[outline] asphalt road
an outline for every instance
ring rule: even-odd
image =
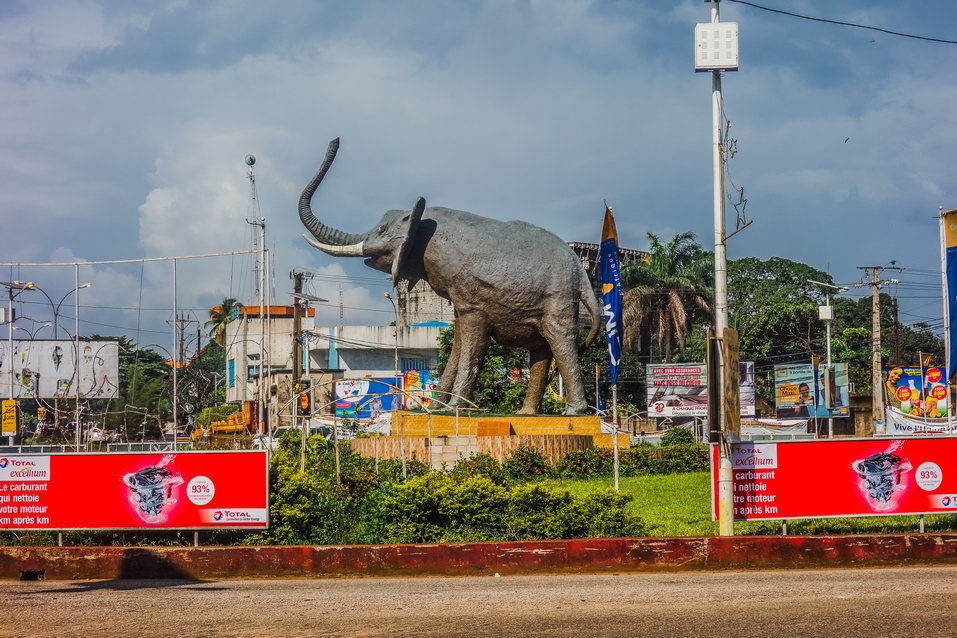
[[[506,636],[541,637],[638,636],[829,636],[852,637],[957,636],[957,567],[853,570],[496,577],[192,582],[186,581],[72,581],[0,582],[0,636]]]

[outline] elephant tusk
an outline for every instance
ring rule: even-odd
[[[364,256],[363,247],[364,242],[360,242],[356,244],[346,245],[331,245],[318,242],[303,234],[303,238],[312,246],[328,254],[338,256]]]

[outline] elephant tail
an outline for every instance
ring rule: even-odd
[[[583,275],[580,279],[580,287],[579,296],[581,301],[584,305],[591,316],[592,321],[590,330],[584,341],[581,349],[587,348],[593,341],[599,329],[601,315],[595,294],[591,287],[588,276],[583,271]]]

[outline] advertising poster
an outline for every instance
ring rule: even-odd
[[[916,436],[928,434],[957,434],[957,422],[952,422],[947,418],[932,418],[925,416],[913,416],[904,413],[899,409],[893,406],[887,406],[885,410],[886,418],[882,434],[897,436]]]
[[[834,377],[830,391],[834,397],[834,410],[828,410],[825,404],[825,391],[823,385],[825,363],[821,364],[815,369],[810,362],[805,364],[784,364],[775,366],[775,393],[777,417],[783,419],[818,417],[850,417],[850,402],[848,368],[846,363],[833,363]]]
[[[268,528],[268,486],[266,452],[231,451],[224,452],[74,454],[20,455],[0,456],[0,529],[195,529]]]
[[[12,342],[12,357],[8,341],[0,341],[0,397],[10,398],[9,374],[12,370],[14,378],[12,398],[43,398],[48,399],[80,396],[87,399],[116,398],[118,383],[118,342],[110,341],[23,340]]]
[[[431,404],[434,396],[435,389],[438,379],[436,372],[429,370],[410,370],[405,373],[403,380],[403,388],[406,393],[403,398],[403,407],[407,410],[418,410]]]
[[[705,364],[681,364],[647,365],[646,370],[647,403],[649,416],[662,417],[707,416],[708,408],[707,369]],[[739,362],[740,415],[745,416],[755,416],[755,379],[753,362]]]
[[[885,398],[888,404],[897,407],[903,414],[919,417],[940,418],[947,417],[948,391],[942,368],[935,367],[903,366],[885,366],[883,375],[885,383]]]
[[[914,439],[888,439],[737,443],[732,446],[734,520],[748,520],[942,513],[957,514],[957,438],[926,438]],[[717,491],[718,446],[712,446],[712,464],[713,496]],[[713,515],[717,517],[717,500],[713,498]]]
[[[382,378],[350,379],[341,380],[336,382],[336,413],[338,417],[354,419],[375,419],[383,412],[393,411],[398,408],[399,403],[396,399],[397,392],[394,388],[396,381],[395,377]]]

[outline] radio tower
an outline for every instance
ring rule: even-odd
[[[257,255],[261,255],[260,237],[265,220],[260,215],[254,170],[256,159],[254,155],[247,154],[244,160],[248,168],[249,194],[246,223],[259,228],[251,228],[251,249]],[[253,262],[253,277],[255,288],[255,298],[259,299],[262,292],[261,283],[264,272],[264,265],[260,257],[254,257]]]

